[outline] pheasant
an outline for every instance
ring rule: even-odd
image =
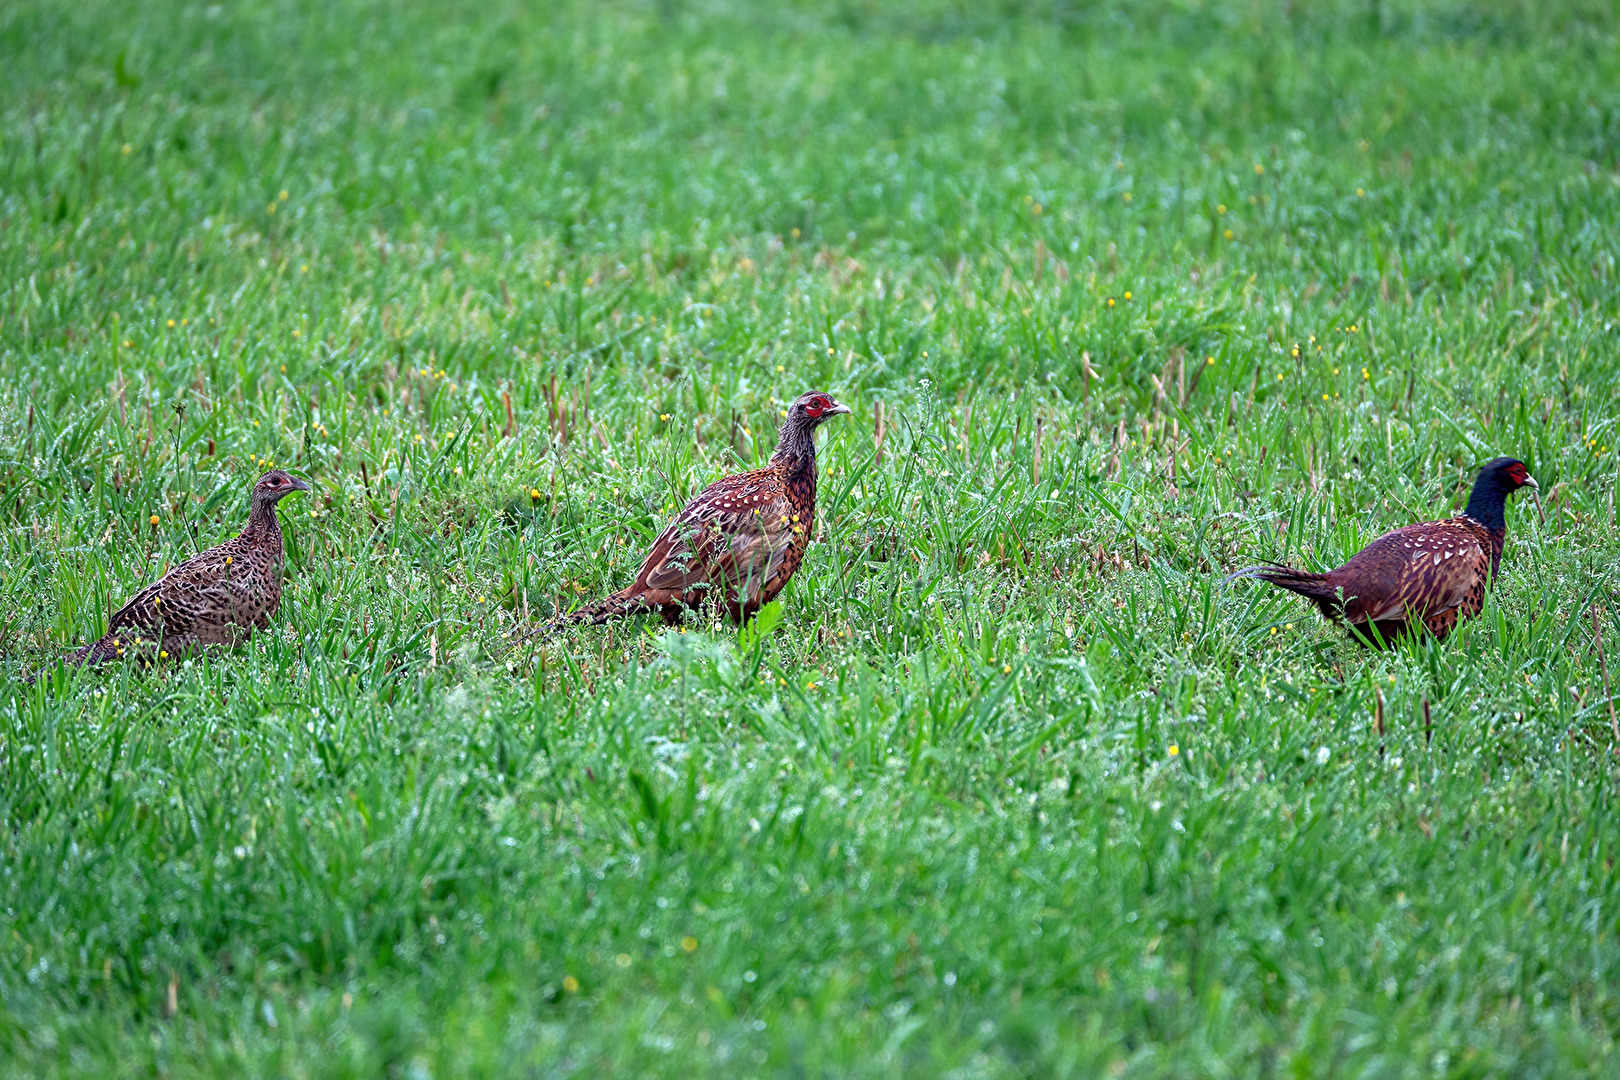
[[[255,628],[266,628],[280,605],[283,540],[274,506],[290,492],[311,490],[305,481],[276,469],[259,477],[252,490],[252,506],[247,525],[239,536],[197,555],[170,570],[159,580],[143,589],[110,618],[106,635],[66,657],[70,665],[97,664],[131,654],[150,660],[156,657],[180,657],[206,646],[233,645],[247,638]]]
[[[1489,461],[1479,472],[1464,512],[1449,519],[1411,525],[1380,536],[1341,566],[1325,573],[1311,573],[1280,565],[1255,566],[1230,575],[1225,582],[1252,576],[1315,601],[1325,618],[1344,621],[1357,639],[1376,647],[1423,628],[1442,640],[1460,621],[1480,613],[1487,588],[1497,574],[1506,536],[1505,504],[1507,495],[1523,487],[1540,488],[1521,461],[1504,457]]]
[[[814,432],[827,418],[853,411],[824,392],[809,392],[796,399],[786,411],[776,448],[766,468],[723,477],[694,497],[655,541],[631,584],[616,593],[558,617],[535,633],[548,633],[567,626],[594,624],[655,611],[670,625],[678,624],[687,608],[721,608],[738,624],[780,593],[799,566],[814,529],[817,472]]]

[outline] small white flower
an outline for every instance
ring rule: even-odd
[[[1328,761],[1330,757],[1330,751],[1328,747],[1324,746],[1318,749],[1316,756],[1317,765],[1325,765]]]

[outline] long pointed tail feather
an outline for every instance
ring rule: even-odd
[[[61,663],[66,666],[73,667],[98,664],[117,659],[121,651],[109,635],[61,657]],[[25,676],[25,681],[31,684],[55,670],[56,660],[51,660],[48,664],[39,668]]]
[[[1327,575],[1298,570],[1281,564],[1263,564],[1246,568],[1224,577],[1220,582],[1224,586],[1242,578],[1255,578],[1319,602],[1337,603],[1337,591],[1329,585]]]
[[[1259,577],[1263,574],[1279,569],[1278,565],[1268,564],[1248,567],[1225,576],[1220,579],[1219,584],[1224,587],[1240,579]]]
[[[95,665],[117,659],[123,651],[121,645],[110,634],[75,651],[64,658],[64,663],[71,666]]]
[[[558,616],[544,623],[516,633],[507,644],[508,652],[533,641],[550,637],[569,627],[587,625],[600,625],[615,619],[653,612],[658,608],[641,597],[627,596],[617,593]]]
[[[657,607],[641,597],[628,597],[617,593],[554,618],[547,625],[555,629],[571,626],[590,625],[600,625],[612,620],[653,612]]]

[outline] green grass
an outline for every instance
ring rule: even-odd
[[[1174,3],[650,4],[18,3],[0,11],[0,891],[0,1056],[9,1075],[345,1076],[558,1075],[1538,1077],[1615,1074],[1620,1023],[1615,749],[1592,612],[1620,677],[1616,448],[1620,445],[1620,16],[1601,2]],[[854,405],[824,433],[821,531],[770,632],[623,623],[503,657],[513,627],[622,584],[669,511],[713,478],[768,455],[780,404],[816,387]],[[1455,510],[1479,462],[1519,455],[1541,482],[1547,517],[1516,501],[1502,580],[1482,616],[1446,641],[1369,655],[1284,593],[1218,576],[1264,557],[1332,566],[1382,530]],[[267,460],[311,478],[315,493],[283,502],[289,585],[275,628],[238,652],[154,671],[59,672],[51,664],[163,567],[236,532]]]

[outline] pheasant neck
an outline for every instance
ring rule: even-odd
[[[813,475],[816,455],[813,426],[787,420],[781,427],[777,446],[771,457],[771,464],[795,467],[807,465]]]
[[[777,448],[771,459],[771,467],[780,473],[789,493],[790,498],[801,513],[813,515],[816,495],[817,468],[813,425],[784,424]]]
[[[1473,488],[1464,514],[1481,524],[1494,533],[1503,533],[1506,527],[1505,510],[1506,493],[1497,484],[1480,481]]]
[[[247,527],[242,535],[256,539],[269,540],[279,546],[281,539],[281,531],[273,502],[264,502],[254,501]]]

